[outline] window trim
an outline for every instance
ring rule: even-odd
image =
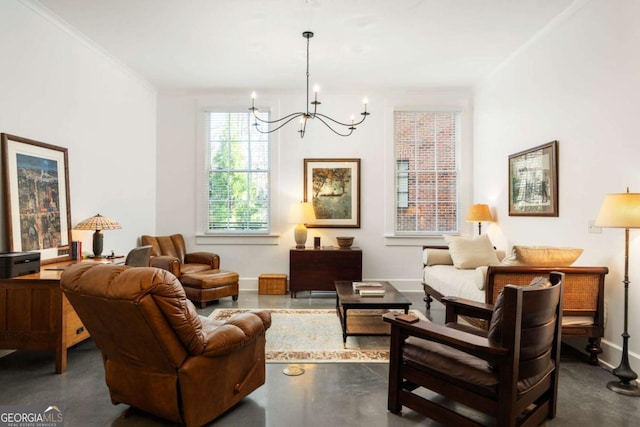
[[[427,244],[444,244],[442,236],[446,234],[455,235],[463,234],[462,219],[462,212],[466,207],[471,205],[473,195],[472,174],[472,162],[473,152],[471,136],[472,122],[470,98],[463,93],[453,96],[458,100],[452,103],[432,103],[423,104],[413,103],[403,96],[391,100],[385,107],[385,139],[387,143],[385,148],[387,161],[385,168],[385,197],[387,201],[385,209],[384,237],[386,246],[421,246]],[[395,214],[396,208],[396,184],[394,118],[394,111],[453,112],[458,113],[460,122],[459,126],[458,155],[458,205],[459,209],[458,220],[458,232],[397,232],[395,228],[396,220]],[[416,99],[429,99],[428,95],[415,94]]]

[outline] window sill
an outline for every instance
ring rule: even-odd
[[[441,235],[426,235],[422,236],[396,235],[389,234],[384,236],[385,242],[385,246],[419,246],[419,247],[427,245],[446,245]]]
[[[279,234],[262,234],[258,235],[244,234],[222,234],[218,235],[210,234],[198,234],[196,237],[196,244],[199,245],[275,245],[279,244]]]

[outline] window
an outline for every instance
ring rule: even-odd
[[[408,173],[409,165],[409,160],[397,160],[397,208],[408,208],[409,188],[409,177]]]
[[[395,231],[399,234],[411,234],[446,233],[458,231],[458,168],[459,112],[394,111],[394,115],[396,182]]]
[[[206,223],[208,232],[239,232],[268,233],[270,226],[269,210],[270,206],[270,155],[270,144],[269,135],[259,133],[252,124],[251,112],[214,112],[210,111],[206,113],[207,125],[205,155],[208,194],[206,206]],[[269,120],[269,112],[257,112],[262,119]]]

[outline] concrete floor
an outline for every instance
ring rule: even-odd
[[[388,365],[383,363],[371,364],[344,363],[340,364],[305,364],[305,374],[297,377],[286,376],[282,372],[287,364],[267,364],[267,383],[211,424],[218,426],[324,426],[368,426],[437,426],[433,423],[409,409],[404,409],[401,416],[391,414],[386,409]],[[171,424],[147,414],[135,411],[124,416],[127,406],[111,404],[105,383],[100,353],[90,339],[69,350],[68,371],[61,375],[54,374],[54,360],[52,352],[18,351],[0,359],[0,406],[37,404],[58,405],[63,411],[65,427],[112,426],[162,426]],[[554,420],[547,422],[545,426],[640,426],[640,399],[616,394],[606,389],[606,382],[616,379],[603,368],[589,365],[581,361],[569,359],[563,361],[561,368],[558,413]],[[216,308],[335,308],[335,295],[329,294],[300,292],[295,300],[287,296],[262,295],[247,291],[242,293],[236,303],[227,298],[198,312],[206,316]],[[423,293],[405,293],[413,303],[412,308],[424,311]],[[443,320],[442,306],[435,302],[429,315],[435,323]]]

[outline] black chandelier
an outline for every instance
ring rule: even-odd
[[[314,87],[314,100],[309,103],[309,41],[315,34],[310,31],[306,31],[301,34],[307,41],[306,92],[307,107],[305,112],[296,112],[275,120],[263,120],[257,114],[258,109],[255,105],[256,92],[252,92],[252,105],[249,109],[253,114],[255,120],[253,124],[258,132],[263,133],[271,133],[276,131],[297,118],[300,118],[300,137],[303,138],[306,131],[306,126],[308,119],[317,119],[325,125],[336,134],[340,136],[346,137],[351,135],[358,125],[364,122],[366,117],[371,114],[366,111],[368,102],[366,98],[363,100],[364,106],[364,110],[360,114],[363,118],[359,121],[355,123],[353,115],[351,118],[351,123],[344,123],[336,120],[326,115],[317,112],[317,107],[322,103],[317,100],[318,89]],[[258,122],[270,125],[274,124],[277,125],[274,129],[264,131],[260,129]],[[309,105],[313,105],[313,112],[309,112]]]

